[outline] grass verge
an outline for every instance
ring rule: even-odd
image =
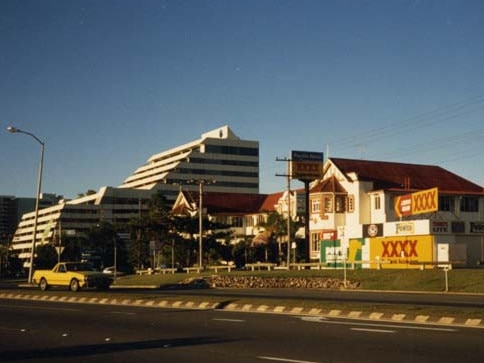
[[[401,291],[441,292],[446,290],[445,272],[439,269],[425,270],[368,270],[347,270],[346,274],[348,281],[359,282],[358,290],[366,290]],[[484,269],[455,269],[447,272],[448,290],[452,292],[471,293],[484,293]],[[180,283],[190,278],[205,277],[215,274],[210,272],[205,272],[198,274],[188,274],[184,273],[145,275],[141,276],[131,275],[117,279],[116,285],[123,286],[157,286],[161,287]],[[228,274],[242,276],[275,277],[279,278],[290,277],[320,277],[343,280],[343,270],[316,270],[286,271],[281,270],[277,271],[242,271],[222,272],[218,275]]]

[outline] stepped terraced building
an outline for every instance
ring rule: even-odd
[[[55,242],[56,232],[62,229],[64,234],[67,230],[70,234],[81,236],[92,227],[101,222],[122,223],[138,216],[141,210],[145,208],[146,202],[154,193],[161,191],[169,200],[174,201],[180,189],[197,191],[200,183],[204,183],[205,190],[213,192],[233,192],[259,194],[259,142],[239,138],[227,125],[202,134],[199,139],[154,155],[149,158],[146,164],[141,166],[118,187],[103,186],[95,193],[71,200],[62,200],[51,207],[39,209],[36,239],[36,246]],[[16,230],[12,240],[12,248],[24,262],[24,266],[28,268],[34,231],[34,212],[24,214]]]

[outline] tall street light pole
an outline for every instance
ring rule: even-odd
[[[33,268],[34,264],[37,227],[38,217],[39,205],[41,190],[42,179],[43,163],[44,156],[45,142],[40,139],[32,133],[25,131],[19,129],[12,126],[8,126],[7,131],[11,133],[22,133],[30,136],[38,142],[41,146],[41,153],[38,177],[36,197],[35,211],[32,242],[31,247],[30,261],[29,270],[28,283],[32,283]]]
[[[203,267],[203,200],[202,202],[203,194],[203,183],[200,179],[199,184],[199,265],[200,271]]]
[[[199,257],[199,261],[198,266],[201,271],[203,268],[203,184],[211,184],[216,182],[213,180],[197,179],[199,180],[190,180],[186,182],[191,183],[195,183],[199,185],[199,203],[198,207],[199,221],[199,251],[198,253]]]

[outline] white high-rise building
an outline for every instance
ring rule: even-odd
[[[180,188],[194,191],[200,181],[205,182],[207,191],[218,192],[253,193],[259,193],[259,142],[243,140],[236,136],[228,126],[224,126],[200,135],[200,139],[188,143],[154,155],[149,158],[146,164],[140,167],[130,176],[124,182],[119,188],[131,188],[149,190],[163,190],[166,197],[170,200],[174,200]]]

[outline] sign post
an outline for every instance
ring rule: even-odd
[[[320,152],[302,151],[291,151],[291,170],[290,174],[292,178],[297,179],[303,182],[305,186],[305,228],[306,262],[310,262],[310,242],[309,219],[310,215],[309,206],[309,185],[311,181],[322,178],[323,174],[324,158],[324,153]]]

